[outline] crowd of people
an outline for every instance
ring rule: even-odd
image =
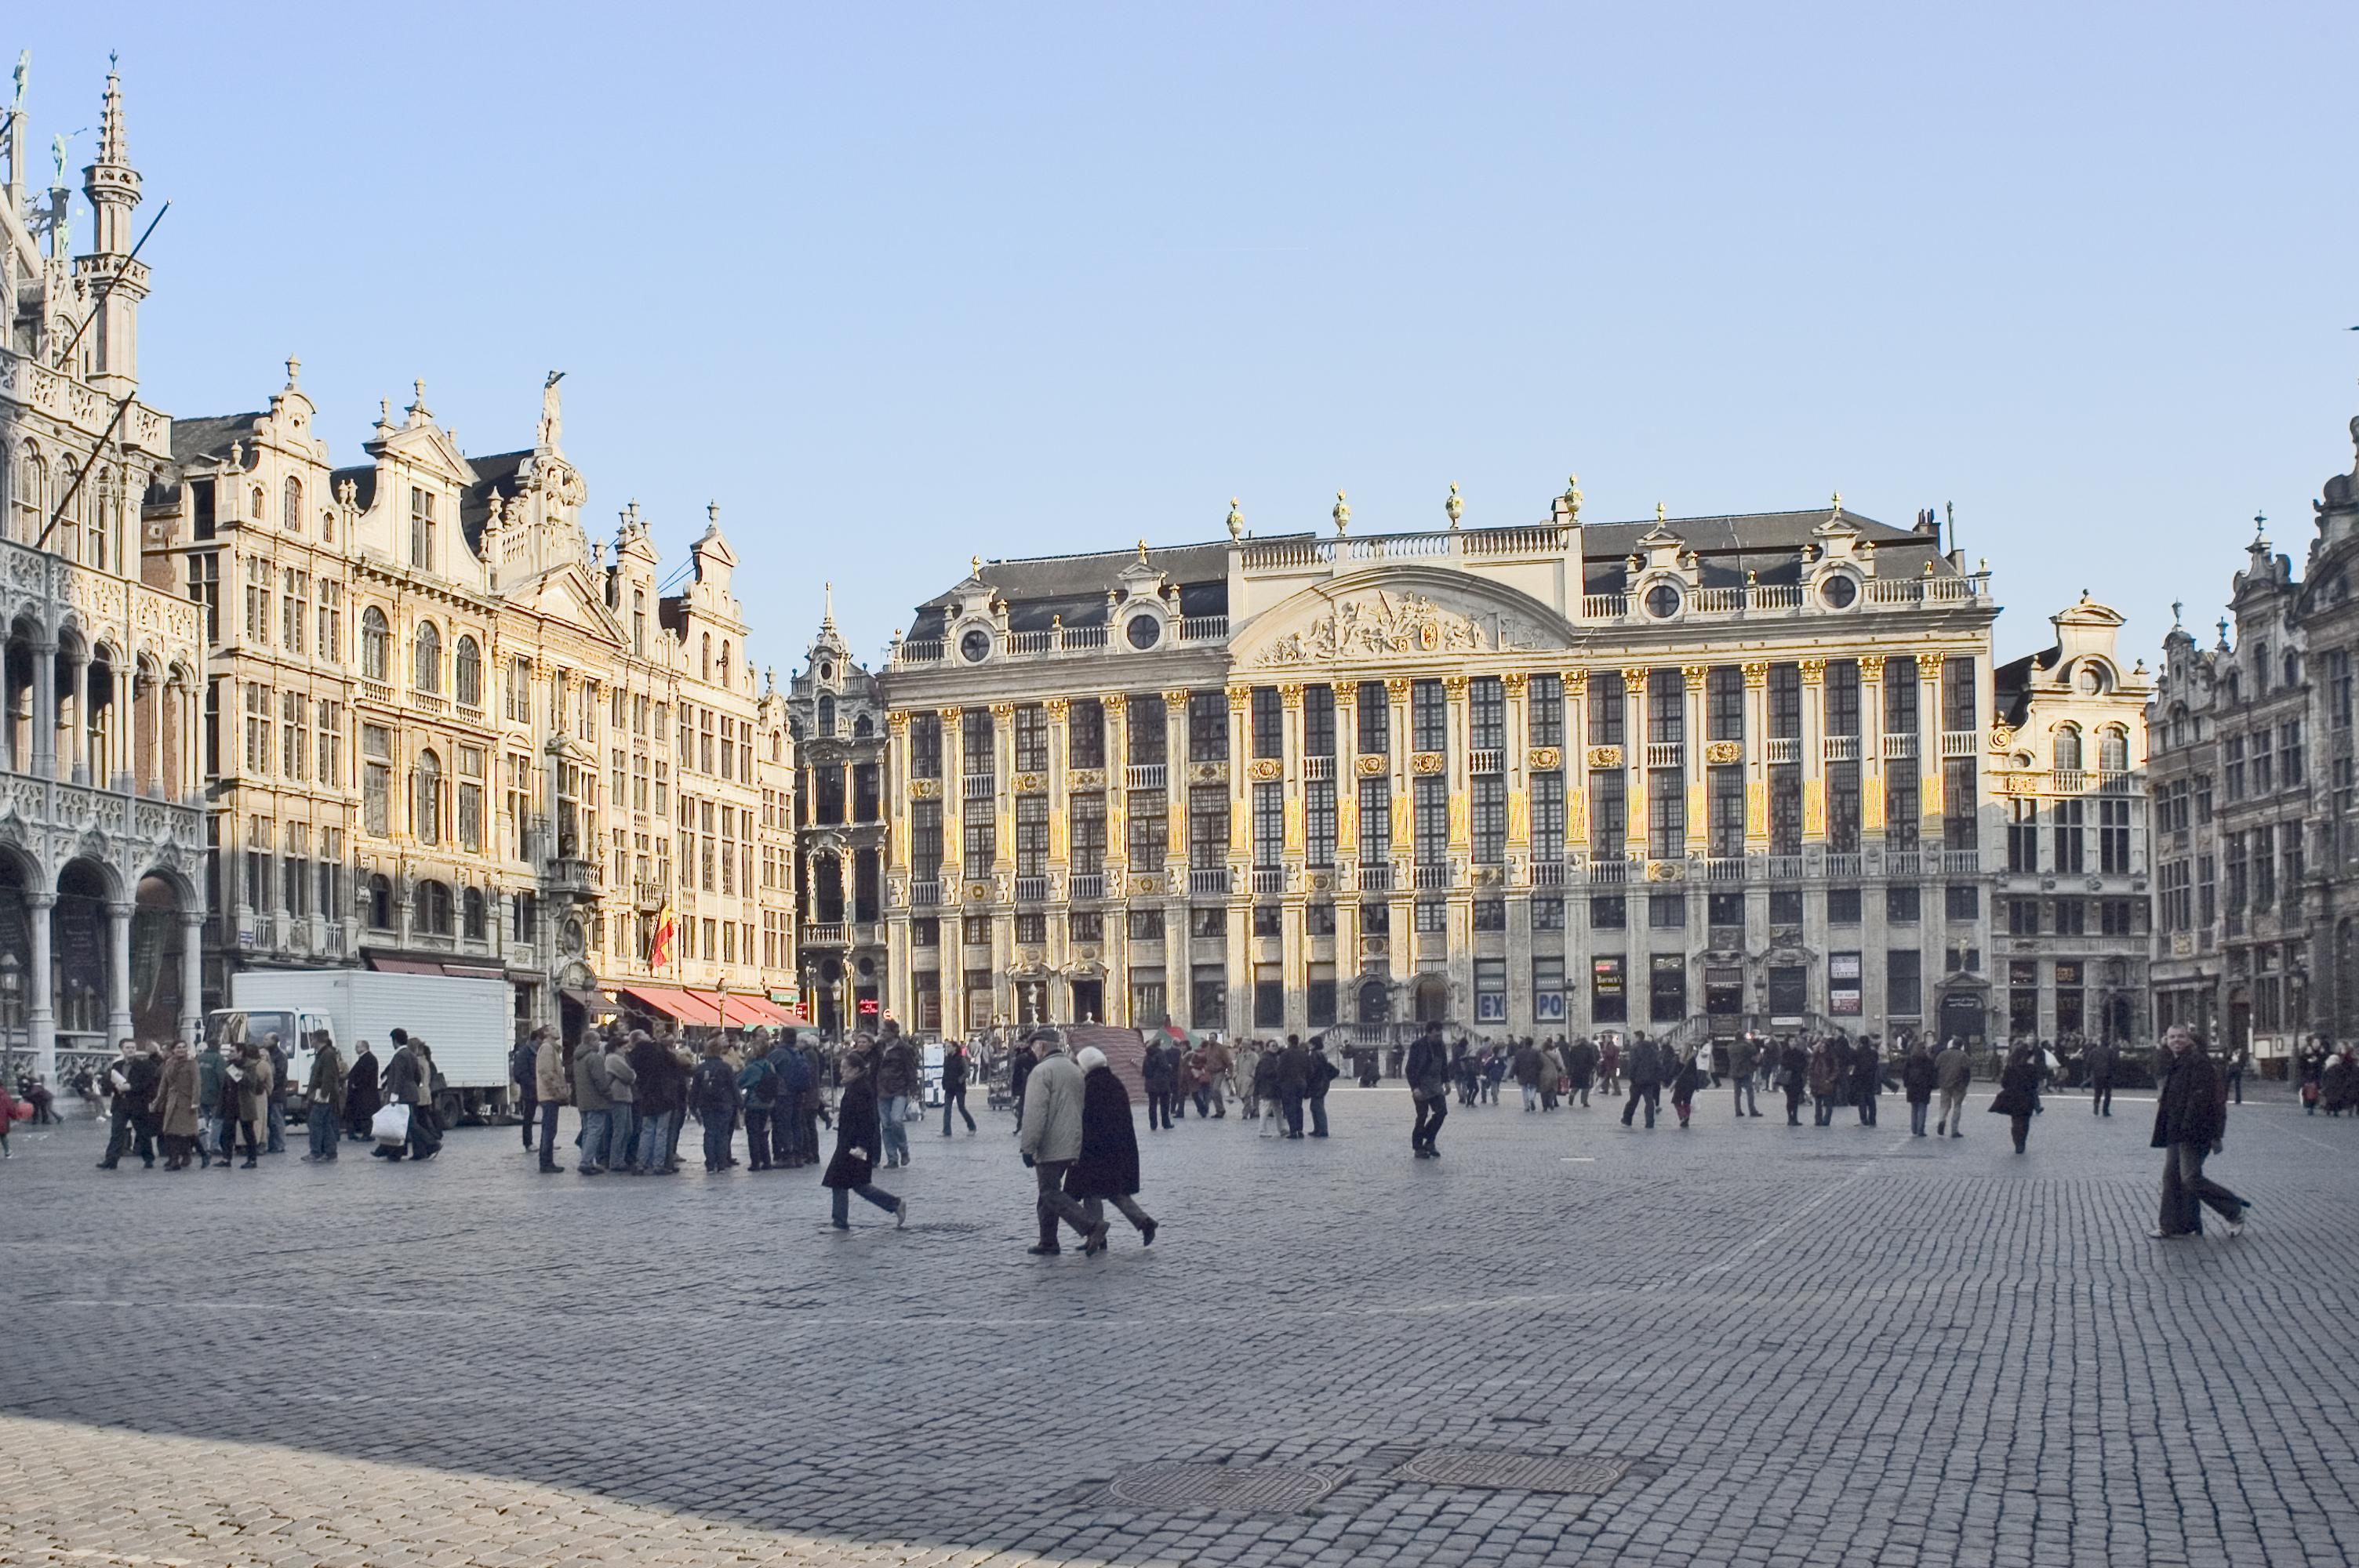
[[[1001,1050],[945,1041],[933,1073],[917,1044],[888,1021],[881,1031],[831,1046],[789,1029],[702,1043],[610,1024],[567,1042],[546,1027],[520,1041],[510,1058],[523,1145],[542,1173],[560,1173],[560,1110],[574,1108],[572,1168],[584,1176],[677,1174],[684,1127],[699,1124],[706,1172],[792,1170],[822,1164],[821,1129],[836,1136],[823,1173],[835,1227],[848,1229],[853,1195],[907,1222],[908,1201],[875,1186],[875,1171],[908,1166],[929,1076],[939,1084],[943,1138],[978,1130],[965,1099],[971,1084],[1004,1082],[1023,1160],[1036,1171],[1037,1254],[1055,1254],[1068,1227],[1093,1255],[1106,1248],[1108,1202],[1151,1244],[1157,1225],[1136,1202],[1141,1175],[1128,1091],[1099,1049],[1072,1049],[1054,1026],[1038,1026]],[[1429,1026],[1398,1062],[1413,1100],[1412,1154],[1436,1160],[1449,1107],[1496,1107],[1510,1078],[1527,1115],[1620,1098],[1625,1128],[1654,1130],[1666,1096],[1680,1130],[1693,1127],[1700,1096],[1725,1090],[1734,1119],[1762,1118],[1761,1098],[1783,1096],[1788,1126],[1831,1127],[1843,1111],[1874,1128],[1884,1095],[1900,1094],[1915,1137],[1962,1138],[1975,1063],[1963,1043],[1903,1036],[1888,1050],[1875,1035],[1787,1035],[1679,1044],[1643,1035],[1450,1043]],[[169,1169],[255,1169],[263,1156],[284,1152],[296,1065],[277,1035],[227,1045],[122,1042],[98,1088],[110,1132],[99,1168],[116,1171],[126,1157]],[[1150,1036],[1138,1066],[1150,1133],[1186,1120],[1225,1120],[1231,1103],[1267,1138],[1328,1138],[1328,1092],[1344,1072],[1321,1037],[1224,1042]],[[443,1146],[438,1076],[429,1044],[397,1028],[382,1063],[364,1039],[347,1061],[326,1032],[304,1042],[308,1162],[334,1162],[348,1141],[387,1161],[431,1161]],[[2173,1028],[2150,1064],[2159,1106],[2153,1145],[2168,1152],[2158,1238],[2198,1234],[2206,1204],[2240,1231],[2248,1204],[2203,1175],[2203,1160],[2221,1147],[2227,1105],[2242,1102],[2243,1057],[2216,1060],[2189,1030]],[[2045,1095],[2066,1084],[2086,1087],[2093,1115],[2112,1116],[2114,1085],[2132,1065],[2116,1046],[2075,1043],[2067,1058],[2044,1043],[2022,1041],[2003,1054],[1989,1111],[2007,1118],[2014,1151],[2024,1153]],[[2297,1054],[2295,1069],[2306,1108],[2359,1114],[2359,1061],[2319,1040]],[[0,1090],[0,1156],[15,1107]],[[1363,1083],[1369,1055],[1353,1062]]]

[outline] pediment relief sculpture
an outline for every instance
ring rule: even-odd
[[[1315,618],[1276,639],[1260,655],[1259,664],[1279,665],[1431,655],[1436,654],[1503,652],[1537,645],[1529,631],[1508,614],[1494,611],[1473,616],[1441,605],[1421,594],[1376,589],[1332,600]]]

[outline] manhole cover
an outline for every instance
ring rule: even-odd
[[[1325,1498],[1340,1483],[1341,1476],[1285,1466],[1170,1464],[1142,1466],[1116,1477],[1107,1489],[1114,1500],[1133,1507],[1159,1509],[1207,1508],[1237,1512],[1288,1512],[1305,1509]]]
[[[1600,1494],[1610,1488],[1628,1470],[1628,1461],[1595,1455],[1549,1456],[1486,1450],[1429,1450],[1409,1460],[1394,1476],[1440,1485],[1571,1494]]]

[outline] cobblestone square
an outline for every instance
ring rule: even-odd
[[[2256,1205],[2247,1235],[2157,1244],[2150,1102],[2123,1098],[2110,1120],[2059,1094],[2018,1159],[1979,1091],[1962,1141],[1911,1139],[1897,1096],[1875,1130],[1732,1119],[1725,1092],[1701,1098],[1693,1130],[1624,1131],[1616,1099],[1549,1114],[1452,1107],[1437,1162],[1409,1159],[1406,1095],[1342,1087],[1332,1098],[1335,1137],[1289,1145],[1235,1118],[1141,1136],[1155,1247],[1118,1225],[1110,1256],[1030,1259],[1030,1185],[1000,1116],[973,1137],[913,1128],[916,1163],[882,1178],[912,1202],[908,1230],[871,1221],[832,1235],[815,1172],[625,1180],[535,1176],[513,1130],[462,1130],[431,1165],[267,1159],[260,1172],[94,1172],[98,1128],[21,1129],[0,1180],[10,1231],[0,1418],[0,1562],[439,1565],[610,1562],[930,1563],[2339,1563],[2359,1548],[2359,1395],[2349,1343],[2359,1271],[2359,1122],[2305,1117],[2284,1100],[2238,1109],[2215,1173]]]

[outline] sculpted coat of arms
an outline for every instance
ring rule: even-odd
[[[1301,629],[1279,638],[1261,655],[1265,665],[1292,665],[1402,655],[1501,651],[1514,646],[1512,624],[1502,619],[1494,631],[1469,616],[1438,606],[1432,600],[1415,594],[1391,595],[1379,590],[1371,596],[1333,600],[1323,614]]]

